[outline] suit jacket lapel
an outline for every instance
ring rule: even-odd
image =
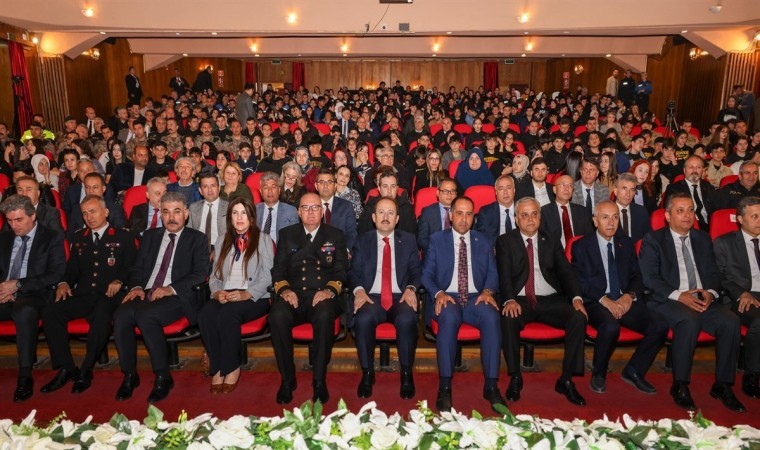
[[[405,274],[407,270],[406,263],[402,257],[402,251],[403,241],[400,235],[396,232],[394,235],[394,240],[395,242],[393,252],[394,250],[394,260],[395,264],[396,272],[397,283],[399,284],[399,288],[403,291],[404,287],[402,285]],[[377,252],[377,246],[375,246],[375,252]]]
[[[675,245],[672,234],[667,227],[665,230],[665,242],[666,244],[663,249],[665,258],[669,261],[666,262],[674,273],[674,279],[677,286],[680,284],[680,274],[677,257]]]
[[[12,231],[5,233],[3,237],[3,244],[2,248],[6,249],[7,253],[0,260],[0,273],[3,275],[0,281],[4,281],[8,277],[11,263],[10,259],[11,259],[12,250],[14,241],[16,236]]]
[[[743,274],[747,277],[751,284],[751,271],[750,264],[749,260],[750,256],[747,252],[743,234],[740,230],[735,235],[734,239],[732,241],[732,245],[734,246],[733,253],[738,259],[736,262],[742,269]]]

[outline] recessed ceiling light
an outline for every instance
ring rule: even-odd
[[[211,35],[218,35],[218,32],[211,32]]]
[[[103,31],[101,31],[100,34],[102,35],[106,35],[107,33]]]
[[[189,55],[186,53],[181,54],[184,56],[182,57],[186,57]]]
[[[343,53],[343,57],[347,57],[347,54],[345,53]]]
[[[255,44],[253,44],[250,46],[250,50],[255,53],[256,51],[257,53],[257,45]]]
[[[526,57],[526,54],[524,53],[520,55],[522,56],[520,57]]]
[[[453,33],[451,31],[447,31],[446,33],[447,35],[451,35]]]
[[[432,54],[432,57],[436,57],[437,56],[434,52],[434,54]]]
[[[681,34],[685,34],[688,33],[688,30],[685,29],[681,31]]]
[[[180,32],[176,32],[175,35],[179,36],[182,34]]]
[[[297,19],[297,15],[294,13],[289,13],[287,17],[287,22],[291,24],[292,24],[296,23]]]
[[[435,43],[433,46],[433,50],[434,52],[438,52],[440,49],[440,43]]]
[[[81,10],[81,11],[84,16],[89,18],[94,16],[94,12],[93,8],[88,8]]]
[[[565,34],[570,34],[571,32],[567,30],[566,30],[561,33]]]
[[[253,56],[257,57],[261,57],[260,56],[258,53]]]
[[[524,35],[528,35],[529,33],[530,32],[526,31],[525,30]]]
[[[298,54],[299,57],[303,56],[301,55],[303,54]]]
[[[524,13],[516,17],[517,21],[520,23],[527,23],[529,19],[529,15],[526,13]]]
[[[32,39],[32,43],[35,45],[37,45],[39,42],[39,38],[36,36],[35,35]]]
[[[563,57],[567,56],[565,54],[561,54],[562,58]]]
[[[525,47],[524,47],[526,51],[532,51],[534,47],[534,44],[531,42],[527,42],[529,43],[526,43]]]
[[[348,50],[348,45],[344,43],[344,44],[341,45],[340,50],[343,52],[347,52]]]
[[[612,56],[611,54],[606,54],[605,56],[608,58]]]

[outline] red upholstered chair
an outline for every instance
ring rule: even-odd
[[[574,136],[577,137],[581,135],[583,133],[587,131],[587,127],[583,125],[580,125],[576,127],[574,131]]]
[[[62,206],[60,195],[58,191],[54,189],[50,189],[50,193],[51,192],[55,202],[55,207],[61,210]]]
[[[418,145],[418,142],[416,141],[414,141],[410,143],[408,147],[408,153],[410,153],[416,149]]]
[[[2,192],[9,187],[11,183],[10,182],[9,178],[4,174],[0,174],[0,192]]]
[[[61,224],[64,231],[67,231],[68,227],[68,223],[66,214],[64,210],[60,208],[57,208],[57,209],[59,213]]]
[[[434,124],[429,127],[430,134],[431,136],[435,136],[436,134],[442,130],[442,125],[440,124]]]
[[[449,164],[448,169],[449,174],[450,178],[455,179],[456,173],[457,170],[462,161],[463,160],[454,160]]]
[[[572,262],[572,246],[573,244],[584,236],[580,235],[579,236],[575,236],[569,240],[571,241],[566,243],[565,251],[568,262]]]
[[[666,227],[667,223],[665,217],[665,209],[661,208],[654,211],[653,212],[650,218],[650,224],[653,231],[655,231]],[[699,229],[698,221],[695,216],[694,227],[695,229]]]
[[[298,128],[298,124],[294,122],[295,123],[290,124],[289,129],[290,127],[290,132],[291,134],[296,130],[294,129]]]
[[[384,124],[386,125],[383,125],[381,129],[381,133],[384,133],[390,129],[389,124]]]
[[[494,132],[495,130],[495,125],[488,123],[484,123],[482,126],[482,132],[485,134],[490,134]]]
[[[526,150],[524,144],[520,141],[514,141],[514,143],[517,148],[515,152],[515,154],[526,154]]]
[[[553,184],[555,179],[557,178],[563,174],[563,172],[562,171],[555,173],[551,173],[547,174],[546,181],[546,183]]]
[[[260,180],[264,173],[262,172],[256,172],[247,176],[244,183],[248,186],[252,193],[255,191],[258,191],[260,195]]]
[[[461,134],[466,136],[472,132],[472,128],[470,125],[464,124],[458,124],[453,126],[454,131]]]
[[[526,325],[520,333],[520,341],[523,347],[523,355],[522,364],[523,368],[532,371],[538,371],[539,369],[534,360],[535,344],[555,344],[562,341],[565,336],[564,330],[558,329],[538,322],[534,322]]]
[[[317,129],[318,133],[319,132],[320,136],[324,136],[330,134],[330,128],[328,124],[322,123],[318,123],[313,126]]]
[[[637,256],[637,258],[640,254],[641,247],[642,245],[643,239],[639,239],[635,244],[635,249]]]
[[[279,130],[280,126],[280,124],[276,122],[270,122],[270,125],[272,132]]]
[[[550,133],[555,133],[553,132],[559,131],[560,128],[558,124],[555,124],[551,126],[549,130]]]
[[[241,367],[245,370],[250,370],[253,364],[253,363],[249,361],[248,352],[248,344],[259,342],[269,339],[270,335],[268,325],[268,315],[265,315],[257,319],[241,324]]]
[[[621,326],[620,329],[620,333],[616,344],[631,345],[637,343],[643,339],[643,335],[625,327]],[[597,330],[590,325],[587,325],[586,332],[587,339],[592,343],[596,340],[597,336]]]
[[[482,207],[496,201],[495,187],[489,185],[487,186],[483,185],[481,186],[472,186],[465,190],[464,195],[469,198],[474,202],[474,213],[477,215]]]
[[[145,184],[140,186],[134,186],[128,189],[125,193],[123,201],[123,207],[126,219],[129,219],[133,208],[138,205],[148,203],[147,194],[147,187]]]
[[[660,134],[661,136],[665,136],[670,132],[667,127],[657,126],[659,127],[655,127],[653,131],[656,133]]]
[[[680,175],[676,175],[673,180],[673,183],[677,183],[685,179],[683,174],[678,174]]]
[[[692,126],[689,132],[693,135],[699,140],[701,139],[701,134],[699,130],[695,127]]]
[[[178,180],[175,170],[174,172],[173,170],[168,172],[168,179],[169,183],[174,183],[178,181]]]
[[[435,203],[438,201],[437,196],[437,187],[427,187],[419,190],[416,195],[414,201],[415,215],[418,220],[420,218],[421,212],[425,207]]]
[[[723,177],[720,182],[720,188],[722,188],[729,184],[733,183],[737,181],[738,181],[739,177],[738,175],[729,175],[724,177]]]
[[[365,199],[365,203],[371,199],[371,198],[380,196],[379,189],[377,188],[372,188],[367,194]],[[400,197],[405,191],[404,189],[399,187],[397,191],[397,197]]]
[[[637,136],[642,132],[642,128],[639,126],[633,126],[631,132],[631,136],[633,137]]]
[[[714,240],[722,235],[739,230],[739,225],[736,218],[736,209],[721,209],[713,212],[710,220],[709,227],[710,237]]]
[[[522,130],[520,129],[519,125],[515,124],[516,123],[511,123],[508,128],[516,133],[521,134]]]

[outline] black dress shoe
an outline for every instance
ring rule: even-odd
[[[173,378],[169,375],[165,376],[160,376],[156,376],[152,390],[148,397],[148,403],[155,403],[162,400],[166,398],[174,386]]]
[[[760,398],[760,383],[759,385],[760,374],[754,373],[744,373],[742,380],[742,390],[744,393],[746,395],[753,398]]]
[[[439,387],[437,396],[436,405],[436,409],[440,412],[450,411],[452,408],[452,391],[451,387]]]
[[[375,376],[374,371],[370,370],[362,370],[362,377],[357,390],[357,396],[362,399],[367,398],[372,396],[372,388],[375,382]]]
[[[27,400],[32,397],[33,393],[33,389],[34,383],[32,377],[19,377],[17,382],[17,386],[14,393],[13,402],[21,402]]]
[[[506,403],[505,399],[501,395],[497,386],[492,387],[483,389],[483,396],[490,404],[493,410],[498,413],[495,407],[497,405],[501,405],[506,407]]]
[[[131,398],[134,389],[140,385],[140,379],[138,375],[134,373],[126,373],[121,385],[118,390],[116,396],[116,401],[123,401]]]
[[[523,380],[521,374],[517,374],[512,376],[510,382],[506,391],[506,398],[508,401],[515,402],[520,399],[520,393],[523,387]]]
[[[593,392],[597,393],[602,394],[606,392],[606,381],[604,377],[600,375],[592,375],[590,382],[590,388]]]
[[[316,381],[316,379],[313,383],[313,396],[312,400],[315,402],[320,401],[323,406],[328,402],[329,398],[329,393],[325,381]]]
[[[670,393],[673,398],[676,405],[689,411],[696,411],[697,408],[691,396],[689,388],[687,384],[683,383],[678,383],[671,386]]]
[[[287,404],[291,402],[293,398],[293,392],[296,388],[297,384],[295,380],[290,381],[283,381],[280,386],[277,392],[276,397],[276,402],[279,404]]]
[[[723,383],[714,383],[710,391],[711,397],[721,400],[724,406],[729,409],[736,412],[745,412],[746,410],[744,406],[736,397],[730,385]]]
[[[585,400],[579,393],[576,389],[574,383],[570,380],[564,381],[558,380],[555,385],[555,392],[562,394],[572,403],[578,406],[585,406],[586,404]]]
[[[93,375],[92,370],[88,369],[80,370],[79,375],[75,378],[73,383],[71,392],[76,394],[77,393],[81,393],[89,389],[92,383]]]
[[[646,394],[656,394],[657,391],[655,387],[648,382],[644,377],[639,375],[635,371],[627,369],[623,370],[621,377],[623,381],[635,387],[639,391]]]
[[[401,370],[401,378],[400,395],[402,399],[412,399],[416,395],[416,391],[414,383],[412,371]]]
[[[77,368],[72,369],[74,370],[60,369],[54,378],[48,383],[41,388],[41,393],[50,393],[60,389],[69,381],[75,378],[79,375],[79,369]]]

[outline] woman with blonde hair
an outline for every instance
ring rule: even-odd
[[[220,192],[220,197],[230,202],[238,197],[243,197],[253,201],[253,197],[251,192],[247,185],[242,182],[243,173],[241,168],[234,162],[229,162],[221,173],[224,184]]]
[[[301,171],[301,168],[297,162],[293,161],[290,161],[284,164],[280,178],[280,185],[281,189],[280,200],[281,201],[295,207],[297,207],[301,196],[305,193],[301,180],[303,175]]]

